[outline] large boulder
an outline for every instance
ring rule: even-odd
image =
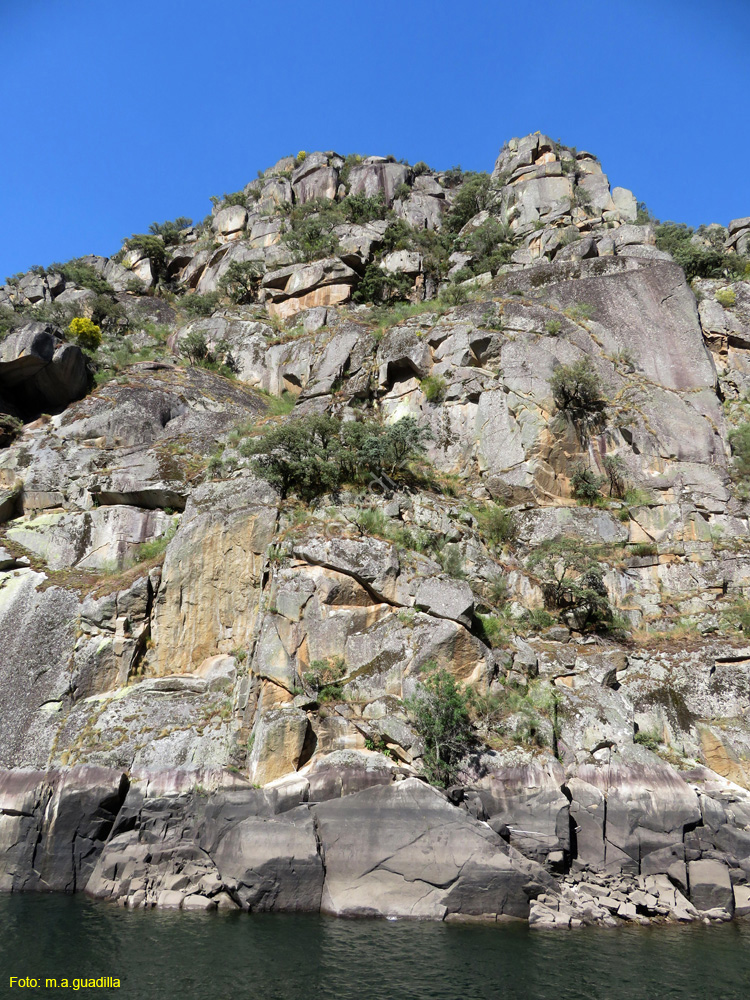
[[[0,891],[48,891],[76,892],[85,887],[111,829],[127,791],[128,781],[121,772],[106,768],[83,767],[64,771],[46,771],[22,770],[0,771]]]
[[[564,775],[559,764],[529,765],[512,768],[502,768],[481,779],[475,786],[486,818],[493,830],[504,835],[510,844],[525,855],[542,861],[552,852],[570,850],[570,830],[569,801],[563,793]]]
[[[401,164],[389,161],[381,157],[367,157],[362,164],[352,168],[349,177],[349,188],[348,193],[352,195],[363,194],[368,197],[374,197],[381,193],[388,207],[392,205],[397,189],[408,180],[409,168]]]
[[[317,827],[324,854],[326,874],[321,904],[322,911],[342,916],[428,917],[442,919],[451,914],[528,916],[529,901],[550,882],[540,867],[524,860],[487,827],[451,805],[442,793],[414,778],[393,784],[371,788],[355,795],[318,805],[315,809]]]
[[[0,345],[0,393],[24,415],[33,416],[41,411],[56,412],[84,395],[89,387],[89,375],[85,357],[78,347],[62,340],[56,328],[48,324],[37,322],[30,322],[13,331]]]
[[[688,872],[690,888],[690,900],[699,911],[706,911],[719,908],[727,912],[731,915],[734,910],[734,897],[728,868],[718,860],[705,859],[692,861],[688,865]]]
[[[341,165],[342,161],[336,156],[331,164],[327,155],[323,153],[311,153],[306,156],[301,164],[295,170],[292,175],[291,184],[296,201],[301,204],[317,198],[332,200],[336,197],[339,173],[336,164]]]

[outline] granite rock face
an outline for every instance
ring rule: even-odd
[[[37,268],[0,288],[0,308],[9,330],[0,349],[0,768],[0,890],[83,891],[133,907],[302,911],[439,919],[524,917],[535,927],[727,919],[750,912],[750,646],[748,638],[750,508],[742,456],[750,378],[750,283],[743,271],[750,230],[746,216],[693,233],[689,246],[717,254],[722,266],[690,281],[626,188],[612,188],[595,157],[536,134],[507,142],[489,176],[325,151],[285,158],[165,244],[163,257],[130,247],[115,259],[88,256],[52,272]],[[272,487],[252,459],[265,432],[324,415],[392,427],[408,417],[423,431],[424,455],[380,462],[379,472],[324,495]],[[435,749],[414,705],[435,671],[466,700],[469,735],[452,754],[446,790],[426,784]],[[65,334],[75,316],[101,320],[103,343],[91,360]],[[597,395],[589,409],[560,391],[583,371]]]
[[[141,779],[128,794],[119,819],[86,889],[95,896],[119,899],[131,906],[190,906],[193,895],[206,896],[215,906],[228,897],[234,906],[251,911],[317,911],[350,916],[385,916],[446,918],[450,913],[526,917],[530,899],[544,889],[555,893],[554,882],[542,868],[511,850],[488,828],[452,806],[440,792],[411,777],[312,804],[306,801],[309,791],[299,782],[264,790],[219,789],[203,800],[199,794],[181,794],[167,776]],[[154,847],[153,831],[159,826],[159,848]]]

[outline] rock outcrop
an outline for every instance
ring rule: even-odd
[[[506,144],[491,175],[443,173],[381,157],[342,157],[332,151],[287,157],[153,252],[143,240],[111,260],[93,256],[19,277],[0,289],[5,338],[0,345],[0,641],[0,890],[85,892],[126,905],[455,919],[528,918],[533,927],[728,919],[750,913],[750,594],[747,394],[750,390],[749,219],[680,234],[680,255],[624,188],[612,189],[596,158],[535,134]],[[419,703],[436,675],[453,693],[465,729],[441,758]],[[94,359],[66,339],[72,317],[96,317],[104,338]],[[334,436],[347,454],[324,450]]]

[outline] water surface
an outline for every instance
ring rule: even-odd
[[[28,895],[0,897],[0,997],[38,996],[119,997],[125,1000],[357,1000],[673,1000],[746,1000],[750,995],[750,924],[737,923],[718,926],[598,929],[590,928],[571,932],[530,932],[525,924],[475,925],[378,921],[347,921],[317,916],[216,914],[126,910],[77,897]],[[45,978],[98,978],[106,975],[121,979],[121,989],[45,989]],[[39,978],[39,989],[9,989],[9,976]]]

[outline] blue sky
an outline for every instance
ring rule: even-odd
[[[0,0],[0,52],[3,143],[0,158],[0,276],[90,252],[112,254],[126,235],[180,214],[200,219],[210,210],[209,196],[238,189],[279,158],[302,149],[387,154],[444,168],[459,163],[466,169],[489,170],[505,139],[537,130],[598,154],[612,183],[631,188],[659,217],[696,224],[750,215],[750,133],[747,107],[750,94],[750,0],[474,0],[460,4],[446,0],[381,0],[373,2],[206,0]]]

